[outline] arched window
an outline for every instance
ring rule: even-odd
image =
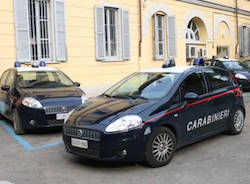
[[[194,21],[192,20],[191,20],[188,25],[188,27],[186,35],[186,40],[190,42],[196,41],[200,41],[200,32],[198,27]]]

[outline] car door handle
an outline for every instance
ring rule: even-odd
[[[175,113],[177,114],[174,114],[175,119],[176,118],[179,117],[179,114]]]

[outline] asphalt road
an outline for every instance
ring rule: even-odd
[[[156,184],[160,183],[177,184],[250,184],[250,95],[245,96],[245,102],[247,110],[246,124],[243,133],[237,136],[219,135],[209,139],[178,150],[174,158],[170,164],[164,167],[155,169],[149,168],[139,164],[125,164],[119,163],[113,164],[105,162],[96,162],[83,160],[65,152],[63,144],[61,144],[61,139],[60,132],[55,130],[51,131],[47,131],[40,133],[36,132],[20,137],[12,135],[11,124],[6,123],[6,120],[1,121],[0,126],[0,184],[4,184],[8,181],[15,184],[69,184],[116,183],[123,184],[143,183]]]

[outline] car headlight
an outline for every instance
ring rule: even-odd
[[[242,74],[236,74],[235,77],[239,79],[243,79],[247,80],[247,77]]]
[[[130,129],[135,128],[141,125],[142,124],[142,120],[140,116],[134,115],[128,115],[123,117],[122,117],[119,119],[115,121],[108,126],[106,127],[105,131],[108,132],[117,132],[121,131],[122,132],[126,132]]]
[[[64,120],[64,124],[67,124],[65,123],[69,120],[68,119],[74,111],[74,109],[70,111],[67,115]]]
[[[22,104],[28,107],[33,108],[42,108],[42,106],[40,102],[34,98],[32,97],[27,97],[23,99]]]
[[[83,105],[88,99],[86,95],[82,95],[81,97],[82,103]]]

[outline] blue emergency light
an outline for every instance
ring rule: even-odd
[[[203,58],[196,58],[195,60],[194,58],[194,62],[193,65],[198,66],[204,66],[205,65],[204,60]]]
[[[17,61],[14,63],[14,67],[21,67],[21,62]]]
[[[212,56],[212,58],[214,61],[217,57],[216,56]]]
[[[46,62],[44,61],[40,61],[40,66],[42,67],[46,67]]]

